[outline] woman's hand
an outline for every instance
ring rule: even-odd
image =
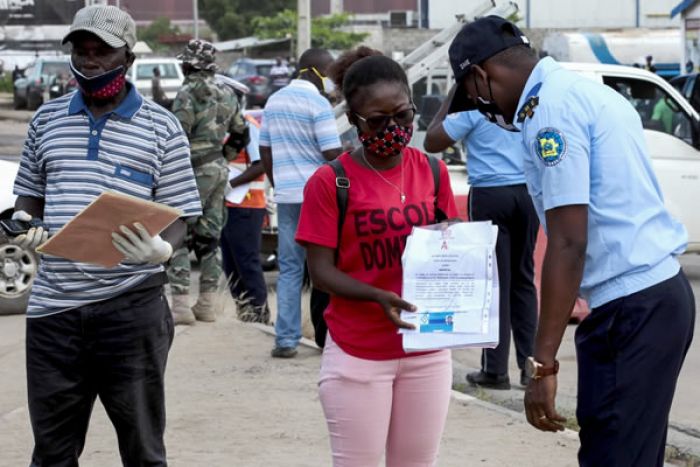
[[[378,294],[374,301],[380,305],[388,319],[398,328],[415,329],[415,326],[400,319],[400,315],[402,310],[413,312],[416,311],[416,307],[402,299],[399,295],[393,292],[383,290],[379,290]]]

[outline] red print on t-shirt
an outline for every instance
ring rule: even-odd
[[[338,268],[356,279],[385,290],[401,293],[402,277],[401,256],[412,227],[434,223],[434,183],[429,163],[424,154],[413,148],[405,148],[401,164],[380,174],[394,185],[389,184],[373,171],[359,164],[347,152],[339,157],[350,183],[347,208],[338,255]],[[392,359],[406,356],[396,327],[384,314],[380,306],[373,302],[350,300],[333,296],[324,315],[333,339],[344,351],[356,357],[377,360]],[[335,249],[337,242],[338,207],[336,197],[335,174],[331,166],[323,166],[307,181],[296,239],[301,245],[311,243]],[[450,219],[458,216],[446,166],[441,162],[438,206]],[[403,166],[403,191],[407,198],[403,204],[397,187],[401,187],[401,165]]]

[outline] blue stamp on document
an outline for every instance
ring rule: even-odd
[[[422,333],[447,332],[453,332],[454,328],[454,312],[449,311],[447,312],[439,312],[425,313],[421,315],[419,332]]]

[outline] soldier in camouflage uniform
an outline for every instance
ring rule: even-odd
[[[172,106],[172,113],[177,117],[189,139],[192,162],[204,214],[189,224],[188,239],[189,251],[186,246],[174,252],[168,271],[172,293],[172,310],[176,324],[192,324],[195,319],[202,321],[214,321],[216,316],[215,304],[219,279],[222,274],[221,253],[219,249],[219,241],[225,221],[224,197],[228,176],[227,162],[223,156],[223,142],[227,134],[244,134],[245,125],[235,94],[225,86],[216,83],[214,75],[217,68],[215,61],[216,50],[211,43],[200,40],[191,40],[183,52],[177,58],[183,61],[182,68],[186,77],[183,87],[176,96]],[[190,271],[189,250],[193,250],[201,265],[198,300],[190,310],[189,299]]]

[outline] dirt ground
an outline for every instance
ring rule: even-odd
[[[191,327],[178,327],[167,370],[167,442],[169,465],[176,467],[252,467],[261,466],[310,467],[331,465],[327,432],[316,388],[320,354],[318,350],[303,345],[296,360],[274,360],[268,356],[274,342],[272,336],[254,325],[243,324],[234,319],[233,306],[229,301],[224,315],[215,323],[199,323]],[[529,427],[521,416],[462,395],[459,400],[453,399],[438,465],[460,467],[475,465],[486,466],[575,466],[578,442],[574,434],[542,434]],[[32,437],[28,418],[24,369],[24,316],[0,317],[0,467],[27,466],[32,448]],[[114,432],[99,402],[96,406],[81,462],[82,466],[109,467],[120,465]]]

